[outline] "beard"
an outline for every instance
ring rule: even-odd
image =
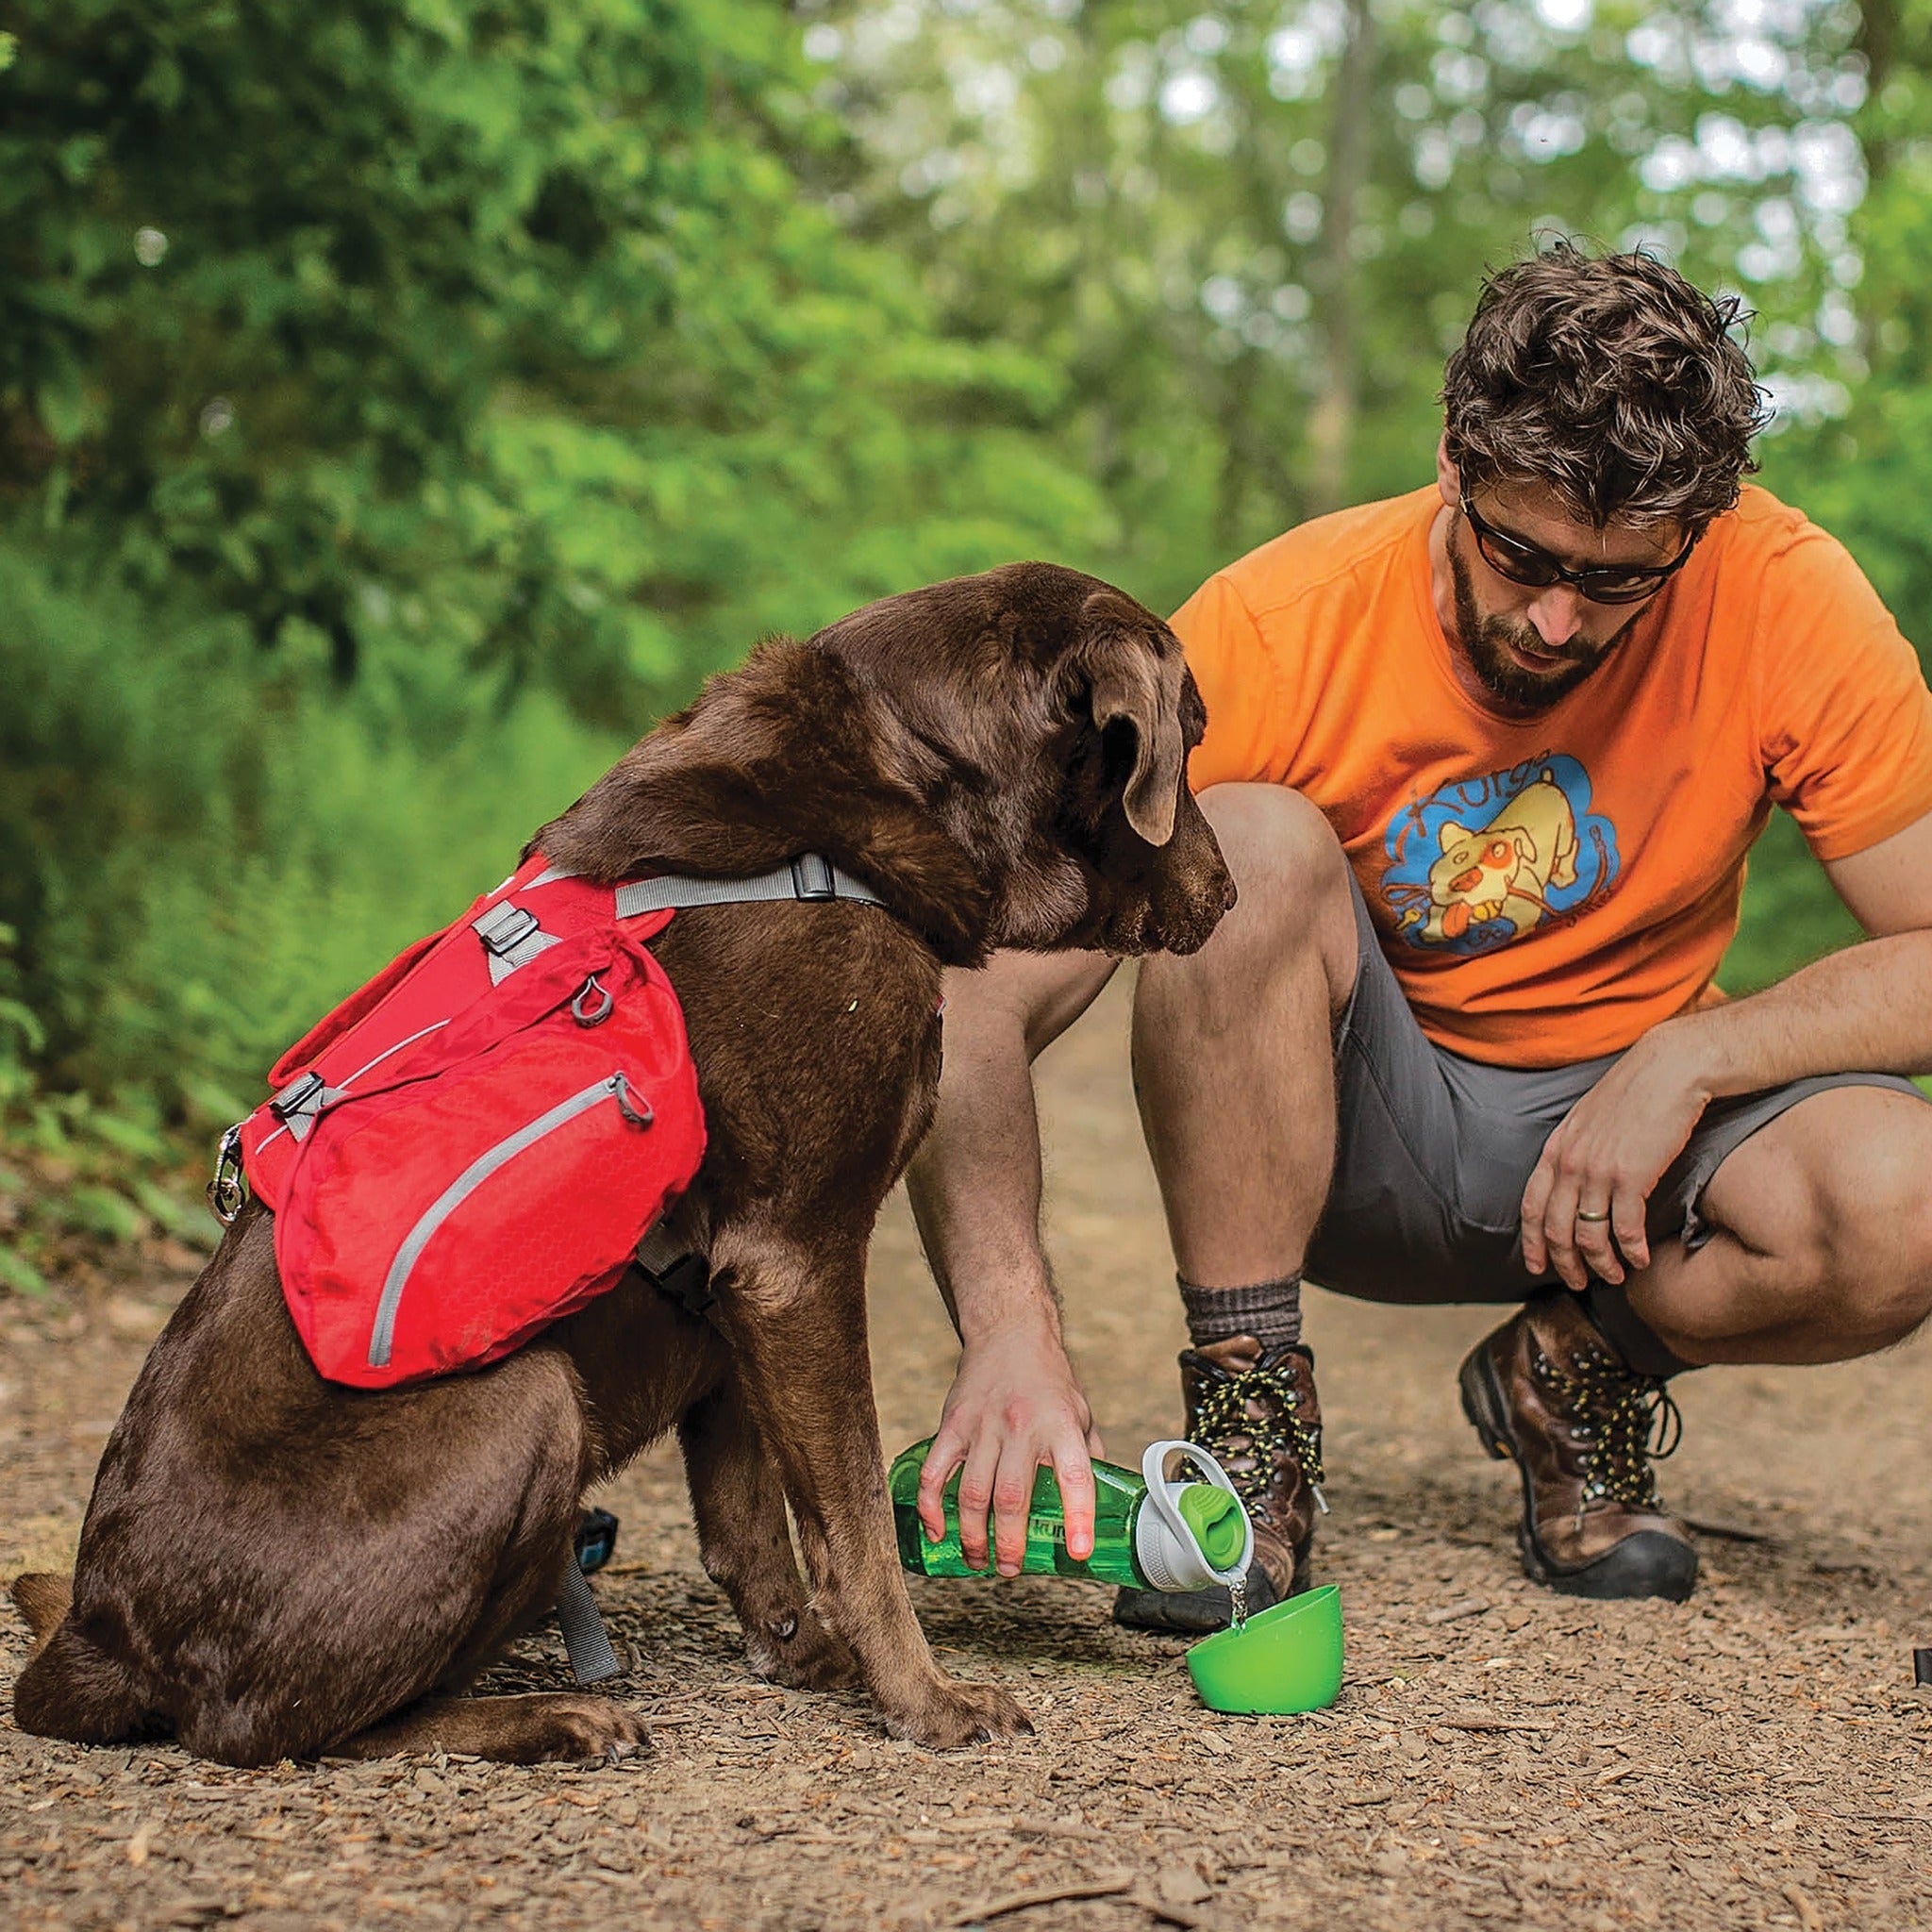
[[[1447,554],[1453,581],[1458,641],[1468,665],[1484,691],[1510,712],[1534,715],[1549,708],[1582,683],[1638,622],[1636,613],[1603,643],[1592,645],[1576,640],[1565,648],[1565,662],[1546,673],[1526,669],[1508,655],[1509,646],[1530,654],[1547,655],[1550,648],[1532,625],[1497,616],[1484,617],[1479,613],[1468,567],[1452,544]]]

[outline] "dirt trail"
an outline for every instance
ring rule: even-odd
[[[1453,1399],[1454,1364],[1491,1318],[1480,1310],[1388,1311],[1316,1294],[1310,1318],[1328,1426],[1329,1487],[1319,1574],[1343,1590],[1349,1681],[1334,1710],[1306,1718],[1217,1718],[1193,1701],[1175,1643],[1117,1632],[1097,1586],[915,1583],[921,1620],[951,1667],[1012,1688],[1039,1732],[1018,1745],[939,1758],[890,1741],[860,1700],[778,1692],[747,1676],[728,1613],[698,1565],[675,1459],[654,1453],[604,1498],[624,1519],[618,1561],[597,1587],[616,1630],[643,1659],[628,1691],[658,1717],[654,1754],[617,1769],[507,1769],[453,1759],[225,1772],[163,1745],[84,1752],[0,1730],[0,1921],[22,1927],[523,1925],[997,1928],[1131,1932],[1138,1926],[1550,1927],[1903,1927],[1932,1924],[1932,1692],[1910,1688],[1909,1645],[1932,1640],[1932,1352],[1924,1345],[1844,1370],[1709,1373],[1680,1384],[1687,1441],[1664,1472],[1668,1499],[1707,1526],[1704,1583],[1690,1605],[1595,1606],[1548,1595],[1521,1579],[1512,1549],[1513,1479],[1481,1458]],[[1116,1454],[1174,1428],[1179,1324],[1160,1221],[1125,1086],[1124,998],[1114,991],[1042,1067],[1056,1244],[1074,1346]],[[69,1550],[102,1441],[150,1339],[186,1275],[75,1278],[49,1309],[0,1302],[0,1576]],[[897,1203],[874,1249],[874,1349],[888,1452],[931,1427],[951,1369],[951,1341]],[[564,1683],[559,1643],[539,1639],[499,1674],[505,1686]],[[24,1656],[24,1631],[0,1611],[0,1696]],[[1095,1892],[1014,1907],[1022,1894]]]

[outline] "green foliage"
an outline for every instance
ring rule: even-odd
[[[1427,477],[1441,370],[1486,267],[1546,226],[1657,249],[1757,308],[1752,344],[1784,408],[1765,479],[1846,540],[1917,641],[1932,645],[1932,0],[1740,9],[1711,0],[1491,0],[1474,9],[1413,0],[15,0],[0,59],[0,1285],[34,1292],[54,1241],[206,1229],[173,1177],[179,1154],[245,1108],[278,1049],[400,945],[456,913],[627,741],[762,632],[808,629],[877,594],[1030,553],[1083,564],[1169,608],[1216,567],[1294,519]],[[1790,823],[1779,817],[1758,851],[1726,986],[1744,991],[1852,936]]]
[[[927,296],[894,257],[852,239],[799,182],[844,136],[807,97],[810,75],[777,0],[356,0],[320,10],[287,0],[21,0],[0,56],[0,492],[12,534],[1,558],[0,914],[0,1132],[82,1176],[75,1212],[103,1237],[132,1224],[89,1188],[92,1160],[158,1171],[160,1154],[116,1138],[124,1119],[201,1134],[252,1104],[267,1063],[326,1005],[507,870],[524,840],[663,709],[763,632],[809,629],[876,594],[1019,556],[1090,546],[1110,533],[1106,505],[1046,435],[1065,383],[1040,358],[936,330]]]
[[[579,714],[627,729],[764,629],[812,625],[912,576],[1082,538],[1098,525],[1096,499],[1027,437],[1054,402],[1056,379],[1008,352],[935,342],[912,279],[799,196],[793,163],[839,138],[801,92],[805,70],[782,8],[721,0],[358,0],[320,10],[293,0],[25,0],[17,67],[0,84],[0,385],[5,472],[23,508],[74,553],[103,560],[151,595],[195,590],[266,644],[322,650],[344,682],[365,662],[433,654],[559,690]]]

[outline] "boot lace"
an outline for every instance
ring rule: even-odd
[[[1236,1456],[1251,1457],[1251,1467],[1226,1469],[1229,1478],[1253,1514],[1263,1501],[1278,1457],[1285,1454],[1292,1459],[1324,1512],[1327,1507],[1322,1489],[1325,1474],[1322,1459],[1319,1431],[1309,1426],[1301,1414],[1298,1391],[1290,1367],[1278,1363],[1224,1373],[1200,1398],[1191,1437],[1225,1464]],[[1248,1412],[1250,1402],[1259,1409],[1259,1415]]]
[[[1572,1438],[1583,1446],[1583,1481],[1578,1499],[1578,1519],[1591,1502],[1608,1501],[1638,1509],[1657,1511],[1662,1508],[1651,1464],[1674,1455],[1682,1438],[1682,1414],[1663,1381],[1635,1374],[1602,1351],[1592,1348],[1574,1352],[1566,1370],[1539,1347],[1536,1367],[1552,1393],[1570,1414]]]

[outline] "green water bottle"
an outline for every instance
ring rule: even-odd
[[[1229,1583],[1244,1575],[1253,1549],[1252,1526],[1233,1484],[1209,1454],[1191,1442],[1166,1441],[1148,1445],[1140,1473],[1098,1460],[1092,1463],[1095,1491],[1094,1547],[1091,1557],[1076,1560],[1067,1553],[1063,1504],[1054,1472],[1043,1466],[1038,1471],[1027,1517],[1023,1573],[1084,1577],[1127,1586],[1182,1592]],[[955,1472],[942,1495],[946,1531],[938,1542],[928,1541],[916,1507],[921,1473],[930,1443],[929,1438],[905,1450],[891,1464],[889,1480],[902,1566],[928,1575],[956,1577],[993,1574],[969,1566],[960,1546],[958,1492],[960,1472]],[[1208,1481],[1175,1481],[1165,1475],[1167,1457],[1179,1451]]]

